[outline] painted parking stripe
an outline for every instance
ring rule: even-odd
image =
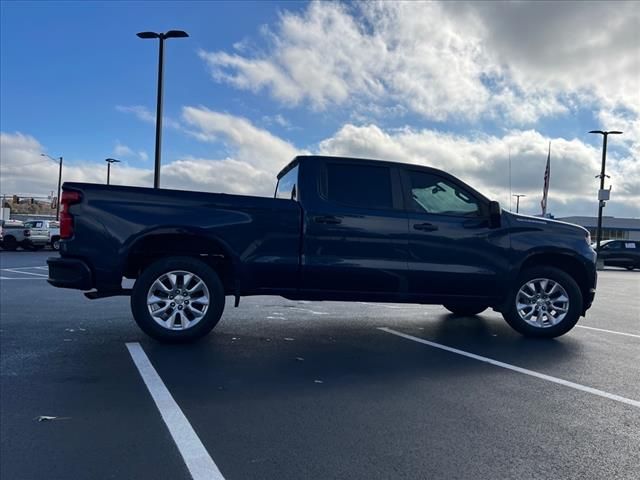
[[[43,274],[39,273],[35,273],[22,271],[21,270],[5,268],[6,269],[2,269],[2,271],[20,274],[23,274],[36,276],[43,277],[47,277],[48,275]]]
[[[541,379],[599,396],[605,398],[623,403],[640,409],[640,401],[631,399],[579,384],[509,364],[461,350],[413,336],[385,327],[378,327],[379,330],[410,340],[453,353],[496,366]]]
[[[0,280],[46,280],[49,278],[47,277],[24,277],[20,278],[10,277],[6,277],[0,276]]]
[[[135,342],[125,344],[134,363],[155,403],[191,475],[194,480],[224,480],[223,476],[207,451],[186,417],[172,396],[148,358],[140,344]]]
[[[614,334],[627,336],[631,337],[640,338],[640,335],[623,332],[614,331],[605,329],[603,329],[592,327],[581,325],[576,325],[577,328],[581,328],[586,329],[603,332]]]

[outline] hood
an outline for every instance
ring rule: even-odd
[[[511,212],[503,211],[503,215],[508,216],[513,226],[531,227],[546,230],[552,230],[559,233],[573,234],[585,237],[589,235],[588,230],[583,227],[573,224],[552,219],[518,214]]]

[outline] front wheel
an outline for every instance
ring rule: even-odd
[[[54,251],[59,251],[60,249],[60,241],[59,237],[54,237],[51,242],[51,246]]]
[[[208,334],[220,320],[225,304],[224,289],[216,272],[200,260],[188,257],[171,257],[157,261],[144,270],[135,283],[131,298],[131,308],[135,321],[144,332],[159,341],[171,343],[191,342]]]
[[[444,304],[443,306],[452,313],[456,315],[463,316],[472,316],[477,315],[487,309],[487,305],[475,304]]]
[[[542,338],[553,338],[564,334],[573,328],[581,315],[583,304],[582,294],[579,287],[573,278],[563,271],[553,267],[533,267],[522,272],[517,282],[516,287],[510,294],[508,308],[503,312],[503,316],[509,325],[524,336]]]

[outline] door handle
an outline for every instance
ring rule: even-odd
[[[423,231],[434,231],[438,230],[438,226],[434,225],[430,223],[422,223],[418,224],[414,224],[413,228],[416,230]]]
[[[341,219],[334,216],[317,216],[313,218],[313,219],[315,223],[328,224],[338,224],[343,223]]]

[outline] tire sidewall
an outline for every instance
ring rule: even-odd
[[[544,338],[552,338],[562,335],[572,329],[578,321],[582,313],[583,305],[583,298],[582,293],[578,285],[572,277],[563,271],[554,267],[540,266],[542,267],[534,267],[526,270],[519,275],[515,288],[509,295],[508,302],[508,308],[503,315],[508,324],[517,331],[522,334],[529,337]],[[569,297],[569,311],[563,320],[559,323],[551,327],[544,328],[534,327],[519,317],[515,303],[516,297],[519,290],[526,282],[536,278],[547,278],[553,280],[561,285],[565,290]]]
[[[131,308],[135,321],[142,330],[154,339],[168,343],[180,343],[194,341],[208,334],[219,321],[224,309],[225,301],[224,290],[221,282],[215,271],[202,261],[189,257],[170,257],[155,262],[145,269],[137,279],[131,297]],[[205,282],[210,294],[209,308],[203,318],[194,326],[185,330],[169,330],[157,324],[148,311],[147,302],[148,291],[155,280],[163,274],[173,270],[183,270],[191,272],[197,275]]]

